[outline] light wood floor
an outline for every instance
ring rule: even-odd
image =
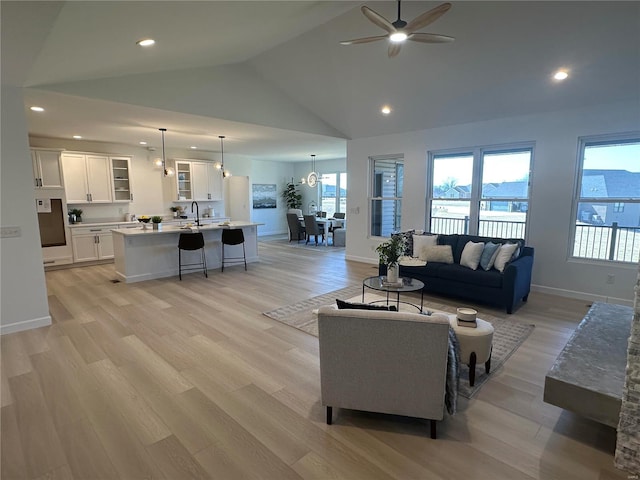
[[[198,274],[133,284],[114,283],[114,266],[103,265],[46,272],[52,326],[1,337],[2,479],[133,479],[150,478],[281,479],[294,478],[327,479],[627,479],[627,475],[612,467],[616,431],[542,403],[544,375],[588,308],[585,302],[532,293],[529,301],[510,318],[537,325],[530,337],[472,400],[461,399],[459,413],[438,424],[438,440],[430,440],[427,421],[341,410],[334,412],[334,425],[327,426],[320,398],[317,338],[262,316],[261,312],[350,285],[376,273],[374,266],[344,261],[344,250],[324,247],[299,248],[280,240],[259,243],[260,263],[210,273],[208,280]],[[480,311],[506,317],[503,312],[481,306]]]

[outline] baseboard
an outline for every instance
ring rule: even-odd
[[[531,284],[531,291],[537,292],[569,298],[588,301],[591,302],[599,302],[623,305],[633,307],[633,300],[605,296],[563,289]]]
[[[378,264],[377,260],[366,257],[362,257],[350,255],[345,255],[345,259],[351,261],[353,261],[375,265],[377,266]]]
[[[51,325],[52,321],[51,316],[44,317],[17,322],[5,325],[0,325],[0,335],[9,334],[32,329]]]

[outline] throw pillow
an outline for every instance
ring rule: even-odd
[[[492,268],[496,258],[500,244],[489,242],[485,244],[481,257],[480,263],[481,268],[486,271],[490,270]]]
[[[413,248],[414,256],[424,261],[423,254],[423,250],[428,247],[435,246],[437,245],[438,235],[413,235]]]
[[[452,249],[450,245],[436,245],[438,246],[425,247],[423,250],[423,254],[420,258],[427,262],[437,262],[451,264],[453,263],[453,256]]]
[[[336,299],[336,302],[338,309],[355,309],[368,310],[391,311],[397,311],[396,305],[382,305],[359,303],[354,303],[343,301],[339,299]]]
[[[463,250],[460,261],[460,265],[469,268],[473,270],[477,269],[483,252],[484,246],[484,242],[476,242],[468,241]]]
[[[506,267],[518,246],[517,244],[509,243],[505,243],[498,248],[498,253],[495,259],[493,267],[502,273]]]

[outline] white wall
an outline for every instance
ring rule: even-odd
[[[51,318],[49,314],[38,225],[33,192],[33,175],[27,133],[27,127],[21,88],[3,86],[1,94],[1,132],[0,179],[1,193],[0,221],[2,227],[18,227],[22,230],[19,238],[1,238],[0,245],[0,333],[4,334],[51,324]]]
[[[346,258],[377,263],[377,256],[373,250],[380,240],[368,237],[368,157],[378,155],[403,153],[405,161],[405,177],[403,211],[403,229],[416,228],[424,229],[426,216],[426,161],[428,151],[528,141],[535,141],[535,146],[527,243],[535,248],[533,280],[534,288],[553,293],[587,299],[630,302],[633,294],[634,275],[637,265],[613,265],[568,259],[569,238],[572,221],[571,212],[577,162],[578,136],[636,131],[640,123],[638,104],[614,104],[576,110],[516,117],[349,141],[347,145],[347,169],[349,181],[349,236]],[[615,282],[612,286],[605,282],[609,274],[615,275]]]

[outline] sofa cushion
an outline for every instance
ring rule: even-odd
[[[405,241],[405,247],[404,256],[413,256],[413,236],[416,230],[409,230],[407,231],[392,233],[392,237],[399,236],[404,237]]]
[[[432,246],[436,246],[438,237],[437,235],[421,235],[413,234],[413,256],[425,261],[424,254],[424,248]]]
[[[452,248],[448,245],[437,245],[423,248],[422,253],[421,259],[427,262],[427,264],[430,262],[435,262],[451,264],[453,261]]]
[[[499,247],[497,256],[496,256],[493,267],[500,272],[503,272],[506,266],[518,252],[515,251],[520,249],[517,243],[505,243]]]
[[[400,273],[403,277],[418,278],[418,279],[427,277],[436,278],[438,277],[438,273],[440,268],[447,265],[447,264],[436,262],[430,262],[423,266],[401,266]]]
[[[500,244],[492,242],[487,242],[484,247],[480,261],[480,266],[483,270],[487,271],[492,268],[499,250]]]
[[[465,246],[462,252],[461,256],[460,265],[471,269],[472,270],[477,270],[484,248],[485,243],[481,242],[475,242],[469,241]]]
[[[457,264],[443,265],[438,271],[439,278],[455,281],[464,284],[482,285],[483,287],[498,288],[502,288],[503,275],[495,270],[486,271],[478,269],[474,271]],[[460,294],[464,295],[464,287],[460,286]]]
[[[354,303],[336,299],[336,302],[338,309],[351,309],[368,310],[391,311],[397,311],[396,305],[381,305],[361,303]]]

